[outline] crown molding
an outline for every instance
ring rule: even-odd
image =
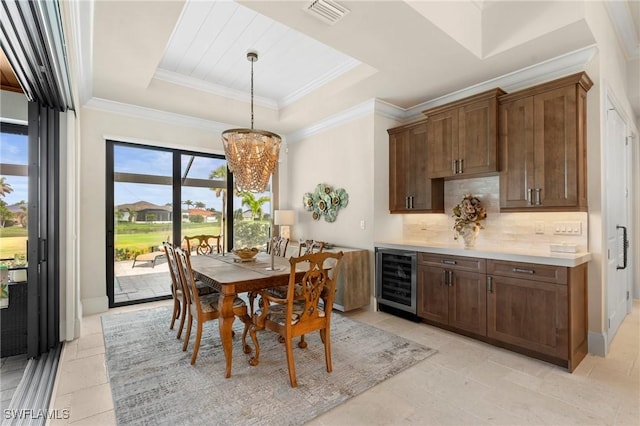
[[[406,110],[385,101],[377,99],[370,99],[355,106],[333,115],[311,126],[299,130],[287,135],[286,139],[288,143],[294,143],[304,139],[323,132],[367,115],[371,115],[376,114],[401,121],[405,120],[406,114]]]
[[[498,87],[503,89],[508,93],[582,71],[595,55],[597,51],[596,45],[592,45],[534,65],[520,69],[452,93],[421,103],[408,109],[406,115],[408,119],[416,118],[421,115],[421,111],[439,106],[465,98]]]
[[[361,62],[350,57],[349,60],[322,76],[310,82],[304,86],[285,96],[277,105],[281,108],[285,107],[294,103],[310,93],[348,72],[361,64]]]
[[[175,125],[198,129],[213,132],[222,132],[234,126],[235,125],[220,122],[202,119],[155,109],[117,102],[100,98],[92,98],[84,106],[84,107],[96,110],[113,113]]]
[[[242,102],[250,103],[252,97],[246,92],[233,89],[212,83],[159,68],[156,71],[153,78],[196,90],[206,92],[215,95],[236,100]],[[278,103],[274,100],[264,97],[254,96],[254,104],[263,107],[278,111]]]
[[[631,13],[630,8],[626,1],[604,1],[606,9],[623,48],[628,59],[640,58],[640,42]]]

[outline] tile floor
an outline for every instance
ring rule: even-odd
[[[437,354],[395,376],[313,420],[312,425],[568,425],[640,425],[640,301],[635,301],[632,314],[625,319],[606,358],[588,355],[572,375],[558,367],[423,324],[416,324],[388,314],[365,311],[350,312],[351,317],[437,349]],[[111,393],[105,368],[104,347],[99,314],[83,318],[81,338],[64,345],[59,374],[54,392],[52,409],[70,409],[70,419],[59,422],[77,425],[115,425],[115,418]],[[165,301],[117,309],[121,311],[170,304]],[[340,370],[334,365],[334,375]]]

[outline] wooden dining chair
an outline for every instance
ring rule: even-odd
[[[324,247],[324,242],[313,240],[299,240],[299,246],[298,257],[308,254],[313,253],[319,253],[323,251]]]
[[[175,250],[172,244],[168,242],[162,243],[168,261],[170,277],[171,277],[171,290],[173,301],[173,308],[170,329],[173,330],[176,319],[180,319],[180,322],[176,338],[180,339],[184,325],[185,319],[187,314],[186,309],[186,296],[183,291],[183,287],[180,278]],[[212,287],[208,286],[198,280],[196,283],[199,295],[205,295],[216,292]]]
[[[273,251],[274,255],[280,257],[286,257],[286,251],[289,243],[289,239],[281,236],[272,236],[267,247],[267,252],[269,255]]]
[[[332,372],[330,336],[331,317],[339,268],[343,252],[334,253],[326,252],[307,255],[289,259],[291,270],[286,298],[277,298],[267,291],[259,291],[260,298],[259,309],[252,315],[252,322],[249,332],[255,347],[255,355],[250,359],[249,363],[254,366],[259,364],[260,347],[257,338],[257,331],[267,329],[278,333],[285,341],[287,362],[291,387],[297,387],[297,382],[293,352],[293,338],[318,330],[325,349],[325,361],[327,372]],[[308,269],[301,280],[296,280],[297,267],[302,264],[308,265]],[[329,269],[334,270],[331,275]]]
[[[202,334],[203,324],[208,321],[217,319],[221,316],[218,307],[219,297],[222,296],[218,292],[205,295],[199,295],[190,260],[190,256],[184,250],[177,248],[175,251],[184,294],[186,295],[187,317],[187,327],[185,339],[183,346],[183,351],[187,350],[190,337],[193,320],[195,319],[197,324],[195,344],[191,360],[191,365],[195,364],[200,346]],[[245,326],[242,336],[242,344],[244,353],[250,353],[251,349],[246,343],[246,336],[252,320],[248,314],[246,303],[241,299],[236,297],[233,304],[233,313],[244,322]]]
[[[186,242],[186,250],[190,255],[193,251],[198,255],[217,253],[221,253],[221,235],[205,235],[185,236],[183,240]]]
[[[290,239],[279,236],[274,236],[270,238],[269,243],[267,247],[267,253],[270,254],[273,252],[274,256],[282,257],[286,257],[286,250]],[[255,292],[248,292],[247,297],[248,295],[249,304],[251,315],[253,315],[254,303],[256,295]],[[286,286],[269,289],[276,292],[279,288],[281,293],[286,293]]]

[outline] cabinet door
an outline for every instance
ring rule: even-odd
[[[410,209],[425,210],[431,209],[431,181],[427,177],[427,126],[425,122],[419,125],[411,128],[408,133],[409,143],[409,148],[408,157],[405,158],[406,166],[408,172],[407,195],[410,197],[409,204]]]
[[[498,162],[497,155],[497,99],[488,99],[464,106],[459,109],[459,147],[458,157],[461,162],[460,167],[461,173],[467,174],[493,172],[497,171]]]
[[[492,281],[488,295],[487,306],[488,315],[487,320],[487,336],[503,342],[515,345],[562,359],[568,359],[567,306],[567,286],[542,282],[495,276],[491,275],[487,277]]]
[[[556,89],[534,96],[534,134],[535,182],[534,191],[541,192],[536,197],[542,207],[565,207],[578,205],[578,187],[577,183],[578,171],[578,154],[576,104],[577,98],[575,85],[563,88]]]
[[[452,282],[449,288],[449,325],[461,329],[481,335],[486,335],[486,275],[484,274],[460,271],[452,271]]]
[[[526,97],[500,105],[499,110],[500,122],[499,127],[501,158],[500,189],[500,208],[521,208],[530,206],[529,189],[534,189],[534,176],[533,97]]]
[[[408,169],[405,164],[407,158],[409,158],[409,130],[405,130],[389,134],[389,208],[391,212],[403,211],[408,208],[407,193],[406,189],[408,185],[409,176]]]
[[[459,130],[458,123],[458,109],[454,109],[429,116],[428,121],[428,162],[427,173],[429,178],[437,178],[451,176],[455,175],[455,169],[453,161],[459,158],[458,147]]]
[[[420,265],[418,269],[417,285],[418,289],[417,295],[418,299],[418,304],[417,309],[419,317],[443,324],[448,324],[448,298],[449,288],[447,284],[446,271],[444,268]]]

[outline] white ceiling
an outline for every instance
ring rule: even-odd
[[[586,22],[584,8],[576,1],[416,1],[338,1],[351,12],[332,27],[305,12],[308,1],[222,1],[184,0],[103,1],[93,1],[91,61],[85,68],[92,85],[88,96],[243,127],[249,124],[249,103],[250,64],[246,58],[247,51],[256,50],[260,57],[254,65],[256,99],[255,126],[286,135],[373,98],[379,99],[405,109],[450,93],[485,82],[593,45],[594,38]]]

